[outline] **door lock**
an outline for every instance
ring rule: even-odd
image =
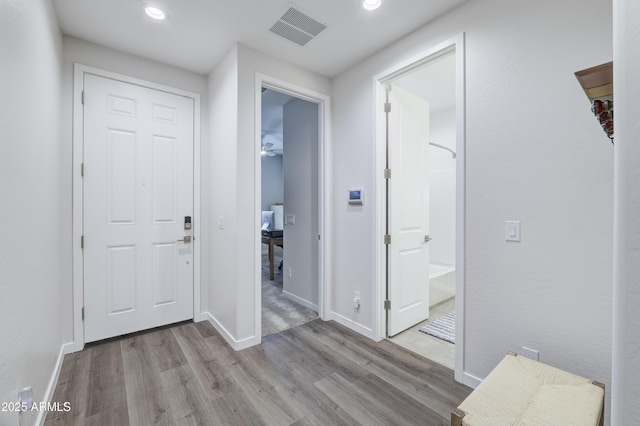
[[[179,240],[176,241],[178,242],[191,243],[192,241],[192,236],[186,235],[188,236],[184,236],[184,238]]]
[[[185,216],[184,219],[184,228],[185,230],[189,230],[192,229],[192,220],[191,216]]]

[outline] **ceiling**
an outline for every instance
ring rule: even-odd
[[[297,0],[293,3],[285,0],[52,0],[62,31],[66,34],[125,52],[203,74],[209,73],[236,42],[240,43],[328,77],[333,77],[384,47],[468,0],[383,0],[382,6],[374,11],[363,10],[359,0]],[[269,32],[270,25],[291,5],[327,26],[317,37],[302,47]],[[168,11],[169,19],[165,21],[155,21],[144,15],[143,8],[151,3]]]

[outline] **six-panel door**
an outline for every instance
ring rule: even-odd
[[[184,230],[185,216],[193,217],[193,191],[194,105],[192,99],[157,90],[89,74],[84,75],[84,189],[84,267],[85,343],[193,318],[193,244],[177,241],[193,234],[193,230]]]

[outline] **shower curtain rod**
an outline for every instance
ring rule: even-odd
[[[451,152],[452,156],[452,158],[456,158],[456,152],[447,147],[433,142],[429,142],[429,144],[445,150]]]

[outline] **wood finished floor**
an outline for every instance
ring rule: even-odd
[[[275,246],[275,273],[273,281],[269,280],[269,263],[267,255],[263,255],[262,282],[262,337],[300,325],[318,318],[317,313],[312,310],[289,299],[283,293],[283,280],[282,271],[277,266],[282,258],[282,248]]]
[[[451,412],[472,390],[454,381],[452,371],[411,352],[389,341],[373,342],[334,322],[314,321],[264,338],[261,345],[235,352],[208,322],[186,323],[95,345],[65,357],[53,401],[71,403],[71,412],[49,412],[45,425],[318,425],[449,425]]]

